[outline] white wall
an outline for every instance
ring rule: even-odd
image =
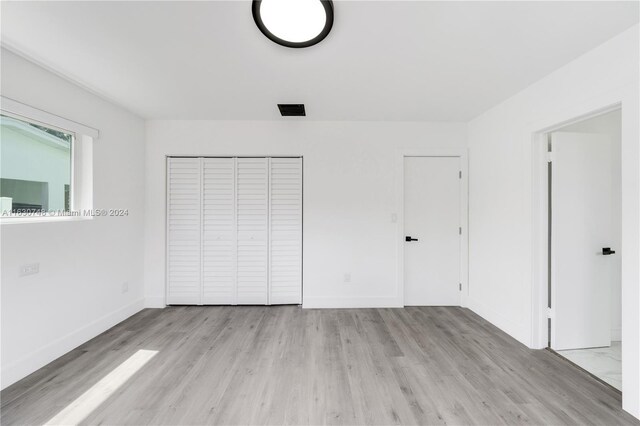
[[[396,208],[395,164],[398,148],[463,147],[468,134],[470,155],[470,308],[529,346],[541,347],[532,304],[536,296],[532,260],[534,256],[532,133],[618,101],[623,105],[622,157],[623,297],[623,407],[640,417],[640,355],[639,282],[640,160],[638,153],[638,30],[637,26],[559,70],[468,124],[279,121],[275,122],[149,121],[145,131],[143,121],[58,77],[3,50],[2,55],[2,95],[99,129],[102,133],[94,148],[94,201],[97,208],[121,207],[130,209],[128,218],[98,218],[94,220],[2,226],[2,386],[6,386],[140,309],[145,295],[149,306],[164,306],[165,155],[304,155],[304,306],[398,306],[396,224],[390,219]],[[40,261],[40,275],[18,278],[19,265]],[[129,293],[120,292],[124,281],[129,282]],[[351,283],[343,283],[343,275],[350,272]],[[141,257],[144,245],[144,290]]]
[[[612,180],[611,202],[612,208],[612,228],[611,245],[617,253],[612,259],[611,304],[611,341],[620,341],[622,325],[622,289],[621,282],[622,278],[621,269],[622,265],[620,251],[615,249],[622,245],[621,224],[622,213],[621,208],[622,203],[621,194],[621,133],[621,109],[610,112],[561,128],[558,132],[572,132],[602,134],[607,135],[611,141],[613,175]]]
[[[468,127],[470,173],[470,290],[469,307],[522,342],[532,347],[544,347],[539,315],[532,307],[539,295],[538,271],[534,267],[538,255],[534,250],[539,236],[532,190],[535,186],[533,162],[534,155],[533,138],[534,133],[616,103],[622,103],[622,228],[623,370],[623,408],[640,418],[640,321],[639,262],[640,188],[638,138],[639,115],[638,100],[638,25],[584,55],[471,121]]]
[[[304,190],[303,225],[304,239],[303,306],[308,307],[352,307],[399,306],[397,279],[397,224],[391,221],[397,203],[395,179],[398,148],[463,147],[466,143],[466,126],[462,124],[343,122],[308,122],[284,119],[278,122],[150,121],[147,125],[147,184],[145,273],[146,291],[153,301],[152,306],[163,306],[165,287],[165,155],[238,155],[302,155],[304,159]],[[344,273],[351,273],[351,282],[344,283]]]
[[[94,204],[96,208],[128,208],[130,215],[123,218],[100,217],[91,220],[1,225],[1,370],[3,388],[119,322],[143,307],[143,269],[142,265],[144,190],[144,121],[45,70],[7,51],[2,49],[1,78],[2,95],[57,115],[89,125],[100,130],[102,136],[94,143],[93,184]],[[22,264],[40,262],[40,274],[19,277],[19,268]],[[129,282],[129,292],[122,293],[123,282]]]

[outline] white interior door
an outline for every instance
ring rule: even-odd
[[[202,304],[201,297],[201,163],[199,158],[169,158],[167,165],[167,248],[167,304]]]
[[[236,297],[236,222],[235,199],[235,158],[204,158],[202,170],[202,263],[202,292],[203,304],[237,304]]]
[[[460,157],[405,157],[404,162],[404,224],[405,236],[416,240],[404,241],[404,304],[408,306],[460,306],[461,218],[461,196]]]
[[[612,214],[612,171],[611,144],[607,135],[560,132],[552,133],[552,168],[551,231],[552,239],[551,250],[552,326],[551,347],[557,350],[609,346],[611,341],[611,321],[610,317],[613,264],[612,256],[603,254],[603,248],[610,248],[613,239]]]
[[[237,183],[236,189],[237,229],[237,304],[268,304],[268,169],[268,158],[238,158],[236,175]]]
[[[270,245],[269,257],[270,261],[269,283],[270,291],[269,304],[301,304],[302,298],[302,158],[270,158],[270,190],[269,209],[270,233],[269,237]]]

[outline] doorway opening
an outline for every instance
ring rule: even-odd
[[[621,255],[620,251],[622,235],[621,212],[622,208],[621,155],[621,109],[617,108],[547,132],[543,140],[547,147],[548,259],[547,293],[548,313],[548,348],[585,370],[598,379],[621,391],[622,339]]]

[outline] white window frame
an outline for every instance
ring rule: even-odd
[[[0,216],[0,225],[81,220],[92,219],[94,215],[84,215],[82,212],[93,209],[93,154],[93,143],[99,136],[99,131],[93,128],[30,106],[0,95],[0,114],[27,122],[65,132],[73,135],[73,141],[71,145],[71,166],[69,215],[61,216]]]

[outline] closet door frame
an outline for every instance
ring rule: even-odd
[[[165,249],[165,305],[170,306],[168,302],[169,298],[169,219],[170,209],[169,186],[169,164],[171,158],[196,158],[200,159],[211,158],[227,158],[231,159],[254,158],[267,158],[268,189],[271,187],[271,158],[279,158],[300,159],[301,172],[300,177],[301,192],[300,201],[301,220],[300,227],[300,306],[304,299],[304,249],[304,155],[183,155],[175,154],[173,155],[165,155]],[[271,268],[269,267],[267,274],[267,302],[266,306],[271,306]],[[271,261],[271,226],[268,226],[267,253],[267,266]],[[268,207],[267,216],[268,224],[271,225],[271,194],[268,190]],[[202,273],[203,266],[202,257],[203,253],[201,247],[200,262],[201,295],[203,290],[202,283]],[[237,164],[234,163],[234,184],[237,184]],[[204,230],[201,222],[200,239],[202,248]],[[203,161],[200,161],[200,168],[201,192],[202,190],[202,173]],[[234,186],[234,203],[237,203],[237,186]],[[201,197],[200,208],[200,214],[202,223],[203,206]],[[235,215],[235,227],[237,233],[237,215]],[[201,304],[191,306],[202,306],[202,297],[200,297]],[[236,304],[226,306],[241,306]],[[237,281],[237,269],[235,273]],[[235,300],[237,301],[237,294]]]

